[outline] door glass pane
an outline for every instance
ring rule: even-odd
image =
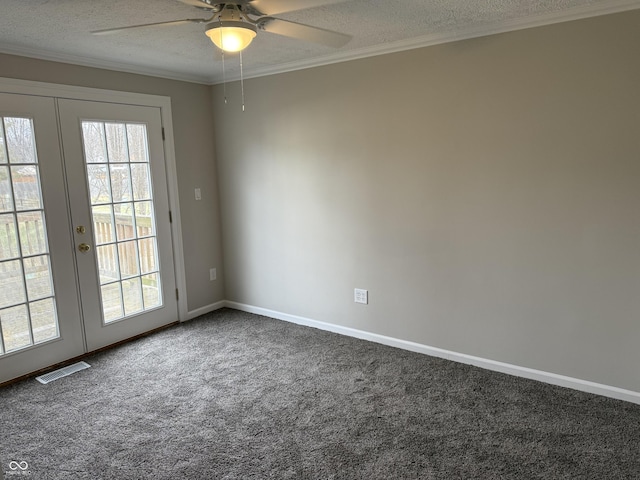
[[[142,276],[143,299],[144,303],[144,308],[147,309],[160,306],[161,302],[160,280],[158,273]]]
[[[130,167],[128,164],[116,164],[110,166],[111,184],[113,200],[114,203],[132,201]]]
[[[9,176],[9,171],[8,167],[4,166],[0,166],[0,212],[4,212],[13,210],[13,204],[11,186],[11,182]],[[0,152],[2,151],[0,146]]]
[[[128,154],[126,128],[124,123],[106,123],[105,127],[107,143],[107,147],[108,161],[111,163],[124,162],[128,162]]]
[[[0,215],[0,261],[19,257],[18,241],[18,237],[15,220],[15,215],[13,213],[9,214]]]
[[[118,255],[115,244],[98,246],[96,249],[98,259],[99,269],[100,283],[103,284],[111,283],[120,279],[120,272]]]
[[[51,272],[47,255],[41,255],[43,256],[31,257],[24,260],[25,274],[28,297],[30,301],[51,297],[53,292]]]
[[[4,121],[5,135],[10,163],[15,164],[32,164],[37,163],[36,158],[35,140],[33,131],[32,120],[28,118],[18,118],[6,117],[2,120]]]
[[[158,271],[157,262],[155,255],[157,251],[156,240],[154,237],[138,240],[138,247],[140,259],[140,266],[142,274]]]
[[[133,162],[148,162],[148,155],[147,142],[146,129],[144,125],[134,124],[127,124],[127,131],[129,151],[130,161]]]
[[[141,283],[140,277],[136,277],[128,280],[124,280],[122,284],[124,300],[125,315],[131,315],[143,311],[143,307]]]
[[[21,166],[12,166],[10,170],[12,179],[14,194],[14,201],[16,210],[22,211],[42,208],[41,204],[40,189],[40,183],[37,174],[37,166],[33,165],[23,165]]]
[[[26,298],[24,284],[24,278],[22,268],[22,262],[19,260],[0,262],[0,308],[11,306],[25,302]]]
[[[7,163],[6,144],[4,132],[4,122],[0,120],[0,164],[2,164]]]
[[[139,262],[136,241],[130,241],[128,242],[118,243],[118,254],[120,262],[120,270],[122,278],[128,278],[139,275],[138,260]]]
[[[108,323],[123,318],[124,315],[120,281],[119,282],[101,286],[101,296],[103,315],[105,323]]]
[[[144,201],[142,202],[135,202],[134,207],[138,238],[155,235],[155,221],[153,213],[153,204],[149,201]]]
[[[0,167],[0,211],[5,213],[0,214],[0,354],[8,353],[34,344],[58,338],[58,325],[46,229],[45,213],[43,209],[35,138],[32,118],[0,117],[0,162],[9,165]]]
[[[44,211],[34,211],[30,212],[17,214],[21,247],[23,256],[37,255],[48,252],[47,243],[45,232],[44,217]]]
[[[111,202],[111,196],[109,175],[109,171],[106,165],[97,164],[97,165],[92,164],[87,166],[87,172],[90,196],[92,205]]]
[[[83,121],[83,137],[88,185],[91,195],[92,217],[101,287],[101,299],[104,322],[109,323],[147,310],[162,307],[162,293],[159,277],[159,268],[153,200],[153,190],[149,167],[149,153],[146,125],[133,123]]]
[[[48,298],[30,304],[30,311],[32,320],[34,341],[36,343],[58,336],[58,325],[56,315],[55,306],[52,298]]]
[[[118,204],[114,205],[114,212],[117,237],[118,241],[123,241],[133,239],[136,235],[134,227],[134,218],[133,205],[130,203],[125,203],[123,204]]]
[[[134,200],[149,200],[151,191],[150,185],[149,168],[148,164],[131,164],[131,175]]]
[[[31,334],[29,314],[25,304],[0,310],[0,315],[2,330],[2,338],[4,346],[4,351],[8,353],[33,344]]]
[[[105,137],[104,124],[100,122],[82,122],[83,137],[85,138],[84,147],[85,159],[87,163],[107,163],[106,142]]]
[[[92,207],[92,214],[94,225],[94,231],[96,243],[99,245],[114,242],[115,240],[115,232],[113,209],[113,205],[101,205]]]

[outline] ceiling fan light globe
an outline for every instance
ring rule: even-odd
[[[214,22],[207,25],[206,34],[217,47],[226,52],[232,53],[241,51],[248,47],[257,34],[256,27],[248,23],[242,22]]]

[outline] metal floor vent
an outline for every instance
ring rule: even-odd
[[[53,381],[58,379],[72,374],[85,369],[90,368],[90,365],[85,362],[80,362],[73,364],[37,377],[36,378],[39,382],[43,384],[47,384]]]

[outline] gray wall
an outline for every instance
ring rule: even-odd
[[[247,111],[241,114],[238,83],[228,85],[230,104],[222,104],[222,85],[213,88],[227,299],[486,358],[640,391],[640,64],[640,11],[544,27],[245,81]],[[369,289],[370,305],[353,304],[353,287]]]
[[[203,307],[224,299],[221,240],[216,171],[213,138],[213,122],[211,105],[211,89],[207,86],[143,76],[0,54],[0,77],[12,78],[61,84],[167,96],[171,97],[179,191],[185,260],[188,306],[189,311]],[[218,267],[218,282],[209,282],[209,267]],[[202,201],[196,203],[194,196],[194,187],[202,188]]]

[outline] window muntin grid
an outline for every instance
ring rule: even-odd
[[[103,318],[105,323],[111,323],[145,311],[161,307],[163,303],[159,269],[158,254],[146,125],[133,123],[117,122],[83,121],[82,126],[84,152],[99,275]]]
[[[43,207],[42,194],[33,120],[29,118],[0,116],[0,356],[9,353],[60,337],[47,234],[45,213]]]

